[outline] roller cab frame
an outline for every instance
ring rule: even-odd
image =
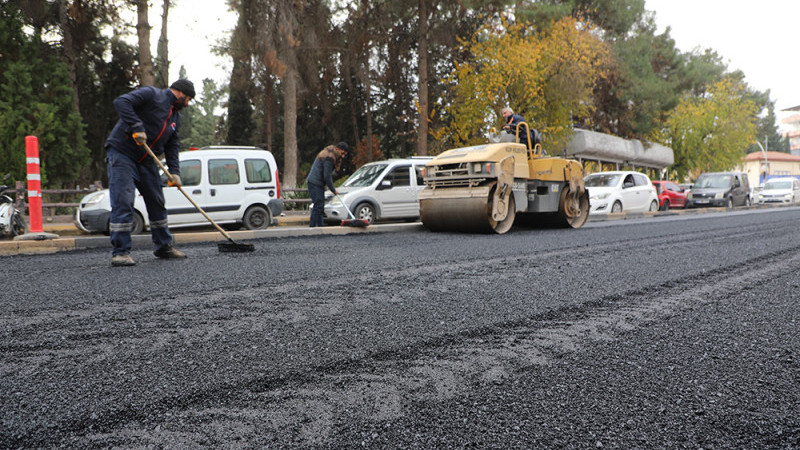
[[[502,234],[510,230],[513,225],[526,226],[553,226],[579,228],[587,221],[589,209],[589,198],[583,183],[583,168],[576,160],[546,156],[538,143],[528,147],[516,142],[500,142],[448,150],[427,163],[424,176],[425,187],[419,194],[421,221],[431,231],[485,232]]]

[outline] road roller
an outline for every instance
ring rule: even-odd
[[[575,160],[549,156],[543,151],[536,131],[532,130],[534,134],[525,145],[519,143],[518,130],[513,141],[491,142],[487,144],[447,150],[427,163],[424,174],[425,188],[419,193],[420,215],[423,225],[431,231],[449,231],[504,234],[514,226],[549,226],[579,228],[587,221],[589,210],[589,197],[583,182],[583,170],[581,164]]]

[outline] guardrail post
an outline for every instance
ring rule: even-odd
[[[15,181],[15,188],[16,191],[15,196],[15,207],[20,210],[26,209],[25,202],[25,182],[21,181]]]
[[[26,156],[28,195],[28,213],[30,222],[29,227],[31,233],[39,233],[43,232],[42,209],[42,201],[40,167],[38,139],[36,136],[26,136]]]

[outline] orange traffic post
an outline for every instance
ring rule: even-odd
[[[28,196],[28,213],[30,222],[28,230],[32,233],[43,233],[42,202],[39,150],[38,139],[36,136],[26,136],[26,158],[27,174]]]

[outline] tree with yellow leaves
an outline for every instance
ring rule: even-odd
[[[661,141],[673,149],[675,157],[675,162],[672,168],[674,176],[680,179],[688,175],[697,176],[700,172],[729,170],[740,163],[756,133],[758,108],[743,82],[731,77],[727,77],[711,85],[704,95],[685,95],[677,107],[671,112],[661,133]]]
[[[545,142],[555,148],[563,146],[571,136],[573,118],[585,117],[592,107],[591,93],[593,88],[602,75],[609,57],[609,50],[591,25],[568,17],[555,22],[549,29],[534,33],[523,25],[484,27],[468,42],[462,44],[465,52],[473,55],[469,61],[458,64],[452,76],[455,91],[453,101],[444,108],[450,119],[447,125],[435,133],[434,137],[455,146],[470,145],[487,142],[485,136],[491,127],[499,125],[499,111],[506,106],[511,106],[515,112],[524,116],[529,124],[543,133]]]

